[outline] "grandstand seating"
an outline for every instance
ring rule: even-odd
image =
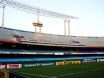
[[[46,42],[54,44],[68,44],[72,42],[74,40],[68,37],[60,36],[56,35],[44,34],[35,33],[31,32],[27,32],[13,29],[6,28],[2,29],[0,27],[0,39],[8,40],[12,40],[14,39],[10,36],[13,34],[15,35],[19,35],[23,36],[28,39],[36,40],[44,42]],[[74,44],[75,44],[75,43],[74,42]]]
[[[10,30],[4,30],[0,28],[0,39],[5,40],[13,40],[13,37],[12,39],[11,34],[15,33],[14,32]]]
[[[104,58],[104,56],[98,56],[94,57],[90,56],[91,57],[86,57],[86,59],[99,59],[97,58],[101,59],[99,58]]]
[[[37,61],[46,61],[55,60],[57,61],[64,60],[62,61],[67,60],[76,60],[74,59],[81,60],[85,58],[81,57],[65,57],[67,58],[63,57],[65,58],[31,58]]]
[[[40,53],[90,53],[88,52],[93,53],[100,52],[104,52],[104,50],[81,50],[77,51],[65,50],[41,50],[27,49],[20,49],[10,48],[12,49],[8,48],[0,48],[0,52],[8,52],[12,53],[17,52],[15,53],[24,52],[28,52],[33,53],[31,52]]]
[[[5,48],[7,49],[0,48],[0,52],[25,52],[21,49],[9,49]]]
[[[40,40],[40,41],[44,41],[52,43],[53,42],[55,44],[62,43],[60,44],[64,43],[68,43],[68,44],[72,41],[73,41],[71,38],[62,36],[59,36],[47,34],[40,34],[38,33],[34,34],[36,33],[23,32],[18,31],[18,33],[19,33],[29,39]]]
[[[24,49],[26,50],[22,49],[12,49],[4,48],[0,48],[0,53],[3,54],[17,54],[30,53],[30,54],[33,53],[33,54],[36,53],[41,53],[39,54],[44,53],[54,53],[52,54],[57,53],[72,53],[72,51],[70,51],[64,50],[66,51],[62,50],[64,51],[60,50],[61,51],[57,50],[36,50]]]
[[[92,57],[88,56],[86,57],[71,57],[57,58],[30,58],[32,59],[28,58],[0,58],[0,62],[3,62],[1,63],[6,62],[24,62],[28,61],[26,62],[31,61],[59,61],[70,60],[74,60],[78,59],[76,60],[80,59],[79,60],[86,59],[90,59],[94,58],[92,59],[97,58],[95,59],[100,58],[104,58],[104,56],[94,56]]]
[[[95,53],[97,51],[93,50],[80,50],[77,52],[83,53],[81,52],[85,53],[92,52],[90,53]]]
[[[60,52],[58,53],[63,52],[70,52],[71,53],[73,51],[68,51],[64,50],[66,51],[62,50],[64,51],[60,50],[61,51],[57,50],[59,51],[55,50],[25,50],[28,52],[40,52],[41,53],[42,52],[49,53],[47,52],[52,53],[58,52],[56,53]]]
[[[104,37],[85,37],[75,36],[67,37],[66,35],[66,37],[62,35],[58,36],[60,35],[45,34],[41,33],[43,34],[36,33],[25,31],[13,29],[7,28],[1,29],[1,26],[0,28],[0,39],[7,40],[12,40],[14,39],[10,36],[13,34],[16,35],[20,35],[25,37],[29,39],[36,40],[37,40],[37,42],[45,43],[46,41],[46,43],[57,44],[68,44],[66,45],[70,44],[75,45],[75,44],[79,45],[82,44],[80,45],[94,46],[104,46]],[[73,42],[73,41],[77,41],[78,42]]]
[[[71,37],[74,39],[79,41],[80,43],[81,41],[81,44],[89,46],[104,46],[104,38],[102,37],[82,37],[74,36],[76,37]]]
[[[104,50],[95,50],[98,52],[104,52]]]
[[[3,62],[1,63],[6,62],[21,62],[30,61],[34,61],[34,60],[27,58],[0,58],[0,62]]]

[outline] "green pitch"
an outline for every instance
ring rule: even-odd
[[[80,65],[76,64],[69,65],[59,66],[48,66],[34,67],[28,68],[14,69],[10,69],[10,71],[11,71],[15,72],[14,71],[18,73],[19,74],[21,74],[28,77],[33,78],[104,78],[104,62],[100,62],[98,63],[93,63],[79,64]]]

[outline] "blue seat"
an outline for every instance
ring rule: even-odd
[[[34,61],[32,59],[26,58],[0,58],[0,62],[19,62],[30,61]]]

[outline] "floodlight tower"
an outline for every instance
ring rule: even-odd
[[[33,22],[32,25],[35,26],[35,34],[36,32],[36,28],[39,27],[40,29],[40,35],[41,33],[41,27],[43,27],[43,25],[39,20],[39,11],[37,14],[37,22]]]
[[[4,27],[4,17],[5,5],[3,7],[2,19],[2,30]]]
[[[64,22],[64,34],[66,37],[66,24],[68,21],[68,37],[70,37],[70,20],[65,19]]]
[[[0,0],[0,6],[2,9],[2,30],[4,26],[4,17],[5,5],[4,6],[3,0]]]
[[[66,18],[64,21],[64,34],[66,37]]]
[[[70,20],[68,20],[68,35],[70,38]]]

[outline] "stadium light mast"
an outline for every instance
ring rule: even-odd
[[[41,27],[43,27],[43,25],[39,20],[39,12],[37,12],[37,22],[33,22],[32,25],[35,26],[35,34],[36,32],[36,28],[39,27],[40,29],[40,35],[41,33]]]
[[[9,6],[9,7],[15,8],[15,9],[18,9],[18,10],[24,11],[24,12],[31,13],[31,14],[34,14],[37,15],[37,13],[39,13],[39,15],[38,16],[52,17],[53,18],[67,19],[68,20],[68,19],[78,19],[78,17],[70,16],[70,15],[66,15],[66,14],[58,13],[58,12],[54,12],[46,9],[43,9],[44,8],[36,7],[36,6],[28,5],[29,4],[21,3],[21,2],[18,2],[14,0],[0,0],[1,4],[5,5],[5,6]],[[41,22],[38,21],[37,22],[34,22],[32,23],[34,27],[35,26],[35,32],[36,32],[36,27],[40,27],[40,34],[41,34],[41,27],[43,27],[43,24]],[[64,21],[64,34],[66,36],[66,22]],[[4,27],[4,23],[2,28]],[[70,33],[68,32],[70,37]],[[4,20],[4,17],[3,20]],[[3,22],[5,22],[3,21]],[[70,25],[68,24],[70,26]],[[5,8],[5,7],[4,7]],[[4,10],[3,10],[4,11]],[[69,31],[69,30],[68,30]]]
[[[5,5],[3,7],[2,18],[2,30],[4,27],[4,17]]]
[[[70,38],[70,20],[68,20],[68,35]]]
[[[64,34],[66,37],[66,18],[64,21]]]
[[[0,6],[2,9],[2,30],[4,27],[4,17],[5,5],[3,2],[3,0],[0,0]]]

